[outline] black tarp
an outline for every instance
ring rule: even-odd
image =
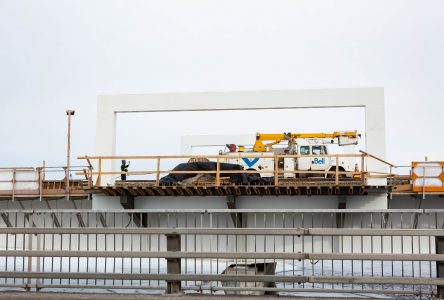
[[[192,162],[190,163],[182,163],[176,166],[172,171],[215,171],[217,168],[217,162]],[[231,182],[238,184],[246,184],[256,182],[261,182],[260,174],[244,174],[228,173],[224,173],[220,175],[223,177],[229,177]],[[184,180],[198,175],[198,173],[194,173],[190,172],[185,174],[169,174],[165,176],[160,179],[160,185],[171,185],[179,183]],[[220,171],[243,170],[243,166],[236,164],[224,163],[220,163]]]

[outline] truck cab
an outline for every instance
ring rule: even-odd
[[[328,150],[326,145],[298,145],[299,153],[302,157],[297,158],[297,169],[302,171],[303,170],[325,170],[329,168],[330,164],[330,157],[321,156],[329,154]],[[319,155],[319,157],[307,156],[309,155]]]

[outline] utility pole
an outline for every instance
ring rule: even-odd
[[[66,186],[67,200],[69,200],[69,188],[70,178],[69,180],[70,172],[70,140],[71,120],[71,115],[72,117],[75,113],[75,111],[73,110],[67,110],[66,113],[68,117],[68,121],[67,138],[67,158],[66,173],[65,178],[66,176]]]

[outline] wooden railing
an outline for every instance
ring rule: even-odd
[[[104,176],[113,176],[126,174],[127,176],[142,175],[154,175],[155,179],[149,181],[156,186],[160,186],[160,180],[162,175],[171,174],[213,174],[215,178],[214,186],[221,186],[221,179],[224,174],[273,174],[274,180],[274,185],[278,185],[284,174],[306,174],[307,177],[325,177],[334,178],[334,184],[338,185],[342,177],[350,177],[360,181],[362,186],[366,186],[366,180],[370,178],[387,178],[395,175],[389,172],[367,170],[367,159],[374,159],[383,164],[385,168],[394,166],[389,163],[373,155],[363,152],[359,154],[339,154],[317,155],[264,155],[241,153],[237,155],[191,155],[157,156],[82,156],[77,159],[86,159],[91,166],[90,171],[76,174],[83,174],[88,178],[89,188],[104,186],[115,183],[113,182],[103,182]],[[335,159],[334,170],[284,170],[278,168],[278,163],[280,158],[331,158]],[[219,164],[237,158],[250,158],[274,159],[274,170],[221,170]],[[170,169],[161,169],[161,161],[170,161],[175,159],[182,160],[178,163],[185,162],[191,159],[197,160],[201,159],[216,162],[216,169],[209,171],[174,171]],[[134,170],[126,172],[113,170],[114,166],[112,162],[117,160],[144,160],[153,161],[156,169]],[[358,171],[341,171],[339,163],[341,158],[355,158],[355,162],[358,166]],[[94,164],[95,169],[91,168]],[[106,162],[107,167],[104,166]]]
[[[12,199],[21,198],[36,198],[69,196],[75,191],[76,196],[78,196],[78,192],[83,190],[84,181],[89,179],[85,175],[85,179],[79,178],[66,178],[67,170],[66,166],[58,167],[50,167],[43,165],[44,166],[34,168],[32,167],[24,167],[0,168],[0,198]],[[74,166],[70,168],[70,174],[82,170],[84,175],[92,170],[89,166],[82,167]],[[91,185],[92,181],[86,184]]]

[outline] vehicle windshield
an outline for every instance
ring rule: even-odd
[[[325,146],[312,146],[312,154],[315,155],[319,155],[326,154],[326,150]]]
[[[300,154],[303,155],[309,155],[310,153],[310,147],[308,146],[301,146],[300,149]]]

